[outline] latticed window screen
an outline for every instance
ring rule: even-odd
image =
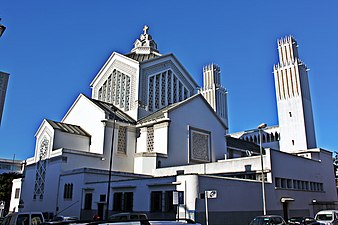
[[[118,145],[117,152],[119,153],[126,154],[126,150],[127,136],[127,128],[122,126],[120,126],[118,132]]]
[[[36,171],[35,182],[33,199],[43,199],[45,182],[46,172],[46,160],[41,160],[39,161],[38,161],[36,165],[37,165]]]
[[[153,152],[154,148],[154,128],[152,127],[147,127],[147,151],[149,152]]]
[[[148,103],[148,107],[149,111],[160,109],[160,108],[169,104],[178,102],[183,100],[189,97],[189,91],[175,74],[170,70],[166,71],[149,77],[149,88]]]
[[[166,73],[162,73],[161,78],[161,105],[165,106],[163,105],[165,105],[166,89]]]
[[[108,102],[118,106],[118,107],[122,108],[126,111],[130,110],[131,79],[129,76],[115,69],[114,69],[112,73],[104,83],[102,86],[99,90],[98,97],[99,100]]]
[[[172,77],[172,73],[170,69],[168,72],[167,82],[168,86],[167,84],[168,89],[167,94],[168,104],[171,104],[172,102],[172,95],[171,97],[172,93],[172,89],[171,91],[172,83],[172,79],[171,81]]]
[[[154,76],[152,76],[151,78],[150,76],[149,83],[149,101],[148,99],[149,110],[152,111],[153,109],[153,99],[154,91],[153,93],[154,81]]]
[[[175,75],[173,78],[173,103],[176,103],[177,101],[177,79]]]
[[[160,85],[160,75],[156,75],[155,90],[155,109],[159,109],[159,96],[160,88],[159,83]]]

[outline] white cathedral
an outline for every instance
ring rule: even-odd
[[[21,193],[12,197],[10,209],[14,211],[41,211],[50,217],[57,215],[76,216],[82,219],[91,219],[95,214],[104,218],[108,206],[109,215],[120,212],[142,212],[153,218],[191,218],[201,223],[205,221],[205,200],[201,198],[205,191],[217,190],[217,198],[208,199],[209,224],[246,224],[254,217],[263,213],[262,190],[261,179],[265,179],[266,207],[268,214],[278,214],[285,217],[312,215],[320,209],[335,207],[337,196],[331,152],[316,147],[311,101],[306,65],[298,58],[297,43],[292,36],[278,40],[279,62],[274,68],[279,125],[263,129],[261,134],[256,130],[228,134],[227,90],[221,86],[220,68],[213,64],[203,67],[203,88],[200,87],[174,54],[160,54],[156,43],[148,32],[149,28],[145,26],[140,38],[136,40],[130,53],[124,54],[113,52],[91,83],[92,96],[79,95],[61,121],[43,120],[35,135],[36,144],[34,157],[25,160],[24,177],[13,181],[13,193]],[[264,152],[262,166],[259,144],[262,138]]]

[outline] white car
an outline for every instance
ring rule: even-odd
[[[324,211],[320,211],[316,214],[315,219],[316,221],[326,225],[338,225],[338,210],[322,210]]]
[[[7,215],[2,222],[1,225],[39,225],[39,224],[44,222],[44,218],[42,212],[16,212]]]

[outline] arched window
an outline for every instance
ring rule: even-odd
[[[256,134],[254,137],[254,142],[257,143],[258,143],[258,140]]]
[[[266,141],[266,137],[264,133],[262,136],[262,142],[265,143]]]
[[[253,142],[253,139],[251,135],[249,141],[252,142]]]
[[[270,136],[270,141],[273,142],[275,141],[275,138],[273,133],[271,133]]]

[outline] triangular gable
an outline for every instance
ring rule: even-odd
[[[126,56],[116,52],[113,52],[105,63],[96,75],[92,82],[91,81],[90,87],[93,87],[95,83],[99,78],[102,75],[100,74],[104,74],[105,71],[108,70],[111,65],[114,62],[115,58],[119,58],[119,57],[123,59],[132,63],[139,64],[139,62]]]
[[[196,94],[189,98],[178,103],[175,103],[170,105],[155,112],[148,116],[143,118],[138,121],[138,124],[146,123],[151,121],[155,121],[160,118],[164,118],[166,114],[176,110],[179,108],[187,105],[194,100],[198,98],[200,98],[201,99],[203,103],[208,109],[216,118],[221,124],[224,128],[224,129],[228,129],[224,123],[219,117],[210,105],[200,93],[198,94]]]
[[[152,64],[154,61],[157,65],[158,63],[158,61],[165,61],[166,58],[171,58],[171,60],[179,67],[176,69],[182,70],[179,72],[183,72],[186,76],[186,77],[189,81],[191,83],[195,86],[194,88],[200,87],[199,86],[192,76],[190,74],[181,63],[173,53],[169,53],[158,57],[141,62],[141,65]]]
[[[102,112],[105,119],[112,119],[113,117],[114,112],[116,112],[115,117],[116,120],[120,121],[125,123],[136,124],[136,121],[130,117],[130,116],[123,112],[113,105],[108,103],[93,99],[92,99],[81,93],[74,102],[61,121],[62,122],[64,122],[69,114],[79,101],[82,98],[86,99],[90,104],[96,108],[101,112]]]

